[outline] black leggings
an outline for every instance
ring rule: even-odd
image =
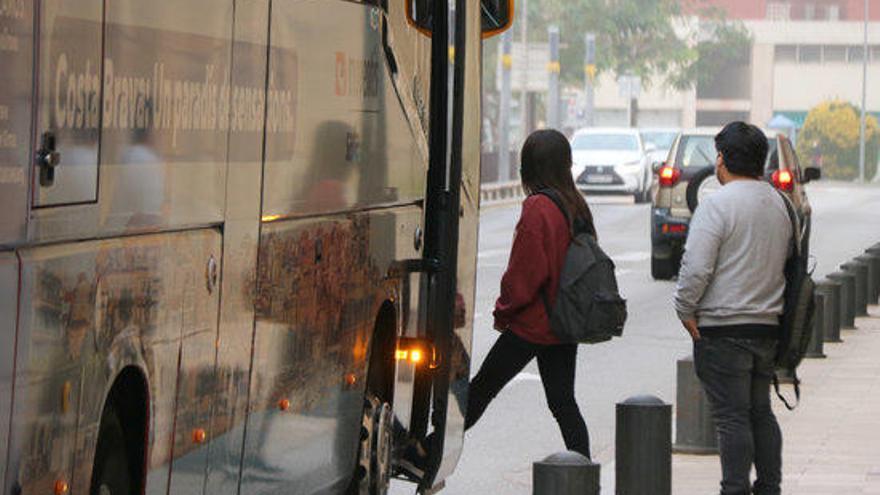
[[[501,335],[493,346],[479,371],[470,384],[465,429],[468,429],[477,422],[491,401],[503,387],[521,371],[536,356],[549,408],[558,423],[567,449],[578,452],[590,458],[589,437],[585,422],[580,412],[574,396],[574,384],[577,344],[545,345],[533,344],[517,336],[512,331],[506,331]]]

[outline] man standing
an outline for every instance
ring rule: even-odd
[[[792,229],[783,198],[762,178],[768,150],[768,139],[756,126],[733,121],[716,136],[716,174],[723,188],[702,200],[692,219],[675,295],[675,308],[685,328],[693,338],[695,367],[710,403],[717,430],[722,467],[721,495],[780,494],[782,434],[771,408],[770,393],[785,286],[784,265],[788,256]],[[753,463],[758,474],[754,486],[750,486],[750,471]]]

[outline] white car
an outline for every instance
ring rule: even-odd
[[[619,193],[632,194],[637,203],[649,201],[653,178],[650,153],[656,149],[653,145],[644,143],[638,130],[625,128],[587,128],[576,131],[571,140],[573,164],[572,171],[577,188],[583,193]]]

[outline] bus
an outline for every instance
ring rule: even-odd
[[[0,481],[5,494],[385,494],[393,477],[406,477],[421,494],[437,491],[453,470],[462,448],[473,313],[479,192],[481,40],[509,27],[514,5],[503,0],[0,0]],[[401,470],[401,452],[431,436],[422,470]]]

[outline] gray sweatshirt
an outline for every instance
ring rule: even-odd
[[[766,182],[757,180],[737,180],[729,183],[713,194],[703,199],[692,218],[673,303],[681,320],[696,319],[699,326],[721,326],[747,324],[777,325],[783,309],[784,267],[790,248],[792,227],[783,198]]]

